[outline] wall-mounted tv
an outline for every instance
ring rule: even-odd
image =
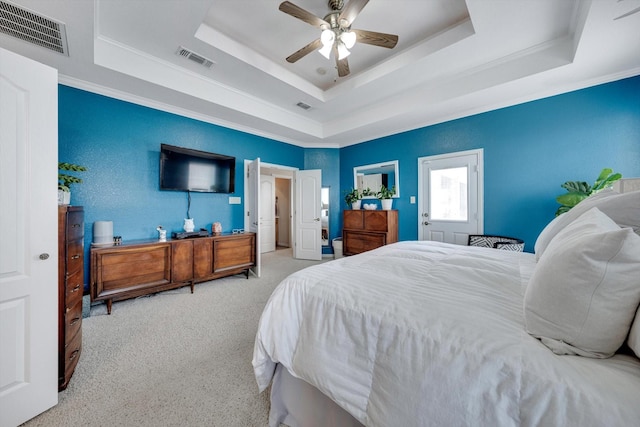
[[[160,190],[221,193],[234,193],[235,171],[235,157],[212,153],[164,144],[161,144],[160,161]]]

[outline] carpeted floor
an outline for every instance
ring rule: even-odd
[[[107,316],[105,304],[92,307],[90,317],[83,319],[83,348],[79,363],[67,389],[59,394],[59,404],[23,425],[30,427],[46,426],[267,426],[269,398],[266,392],[259,396],[251,364],[254,340],[261,311],[275,286],[288,274],[318,262],[292,259],[291,250],[286,249],[262,255],[262,277],[238,275],[196,285],[193,295],[188,287],[113,304],[112,314]]]

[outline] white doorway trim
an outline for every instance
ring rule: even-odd
[[[289,209],[291,216],[289,223],[289,233],[292,245],[293,244],[294,232],[294,226],[295,216],[292,184],[293,186],[293,174],[300,169],[299,168],[271,163],[261,162],[260,165],[261,175],[263,169],[272,169],[271,175],[277,178],[287,179],[290,180],[290,192]],[[244,230],[250,230],[249,202],[250,193],[248,179],[248,165],[253,161],[249,159],[245,159],[243,172],[244,180],[244,199],[243,203],[244,209]]]

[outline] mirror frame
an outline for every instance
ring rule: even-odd
[[[321,221],[322,219],[322,212],[325,208],[324,209],[324,204],[322,201],[322,195],[326,189],[327,195],[327,225],[326,229],[327,231],[327,243],[321,245],[324,247],[331,247],[331,241],[329,231],[330,233],[330,217],[331,205],[330,201],[331,191],[330,186],[321,186]],[[321,241],[325,240],[321,235]],[[323,228],[321,223],[321,234]]]
[[[367,165],[357,166],[353,168],[354,180],[354,184],[353,188],[358,188],[357,178],[358,174],[366,174],[366,171],[379,169],[384,167],[393,166],[394,170],[394,182],[391,186],[395,185],[395,192],[393,198],[400,198],[399,171],[398,160],[392,160],[394,161],[389,161],[372,164]],[[374,199],[376,196],[364,196],[363,199]]]

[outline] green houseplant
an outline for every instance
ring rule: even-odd
[[[395,194],[395,185],[388,189],[385,185],[381,185],[380,190],[376,193],[376,197],[380,200],[383,210],[390,210],[392,207],[392,202],[393,202],[392,198]]]
[[[67,172],[82,172],[87,171],[86,167],[80,165],[64,162],[59,162],[58,165],[59,170],[58,177],[58,204],[66,205],[70,203],[70,185],[78,183],[82,183],[82,179],[73,175],[68,174]]]
[[[353,209],[360,209],[360,205],[362,197],[362,195],[357,188],[352,188],[352,189],[346,192],[345,195],[345,201],[347,204],[349,206]]]
[[[616,181],[623,177],[620,173],[613,173],[613,170],[609,168],[604,168],[592,186],[585,182],[581,181],[568,181],[560,186],[568,191],[568,193],[557,196],[556,201],[561,205],[557,210],[555,214],[557,216],[568,211],[580,202],[591,195],[611,186]]]

